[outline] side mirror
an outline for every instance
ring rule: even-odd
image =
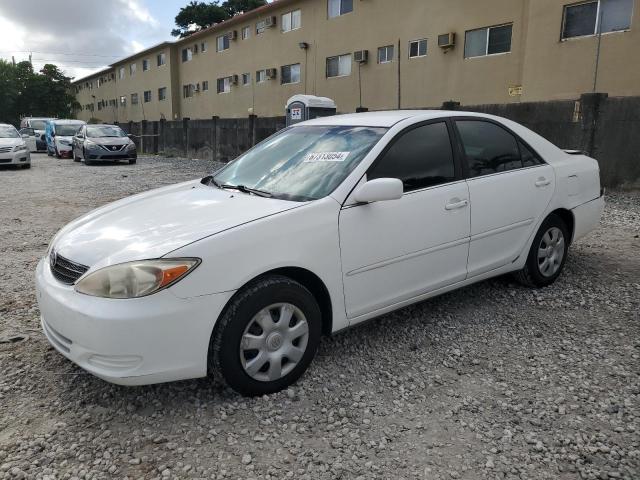
[[[381,178],[377,179],[371,180],[358,188],[354,193],[354,199],[359,203],[367,203],[400,199],[403,195],[403,184],[401,180],[394,178]]]
[[[126,135],[128,136],[126,137],[133,138],[134,136],[134,135],[130,133]]]

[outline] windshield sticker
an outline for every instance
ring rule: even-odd
[[[319,152],[315,153],[311,153],[307,154],[304,158],[303,163],[322,162],[341,162],[345,161],[350,154],[350,152]]]

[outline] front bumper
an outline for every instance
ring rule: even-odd
[[[72,154],[72,146],[62,145],[61,144],[56,146],[57,151],[60,156],[64,158],[71,158]]]
[[[63,355],[87,371],[109,382],[124,385],[141,385],[201,377],[207,375],[207,357],[210,337],[216,320],[233,292],[183,299],[176,296],[168,289],[143,298],[123,300],[98,298],[77,293],[72,287],[60,283],[52,276],[48,263],[43,258],[36,268],[36,294],[41,313],[42,328],[51,345]]]
[[[115,151],[108,151],[100,148],[98,149],[92,149],[86,151],[86,158],[92,161],[102,161],[133,160],[137,160],[137,150],[127,150],[127,149]]]
[[[0,165],[13,165],[28,164],[31,162],[30,151],[26,150],[16,152],[0,153]]]

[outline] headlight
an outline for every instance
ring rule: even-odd
[[[60,140],[59,143],[63,145],[70,146],[71,146],[71,142],[67,140]]]
[[[199,265],[201,259],[193,258],[180,258],[178,259],[165,259],[147,260],[125,263],[106,267],[88,275],[79,281],[75,288],[76,292],[98,297],[120,299],[143,297],[157,292],[177,282]]]
[[[95,143],[89,140],[86,140],[84,146],[88,149],[96,149],[100,147]]]
[[[135,143],[130,143],[127,145],[127,149],[130,150],[134,150],[136,148]]]
[[[16,152],[20,151],[27,150],[27,148],[26,144],[21,144],[23,145],[18,145],[14,147],[13,151]]]

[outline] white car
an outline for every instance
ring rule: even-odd
[[[5,165],[9,165],[18,166],[24,168],[30,168],[31,164],[30,152],[24,140],[15,127],[9,124],[0,124],[0,166]]]
[[[597,227],[604,206],[597,161],[576,152],[567,153],[521,125],[505,119],[481,114],[439,111],[394,111],[327,117],[304,122],[273,135],[212,176],[132,196],[93,211],[64,227],[54,238],[35,275],[44,332],[54,348],[96,376],[118,384],[139,385],[220,374],[230,386],[245,395],[259,395],[283,389],[300,377],[314,357],[321,335],[332,334],[376,316],[488,278],[513,272],[526,284],[539,288],[553,283],[561,273],[570,244]]]

